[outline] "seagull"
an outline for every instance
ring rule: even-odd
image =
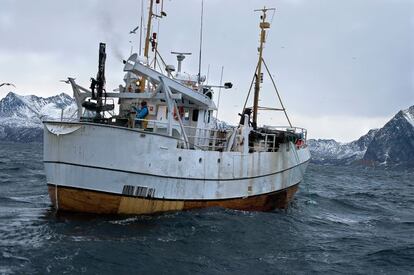
[[[2,83],[1,82],[0,87],[5,86],[12,86],[16,88],[16,86],[14,84],[10,83]]]
[[[139,26],[135,27],[132,31],[128,32],[131,34],[136,34],[137,29],[138,31]]]

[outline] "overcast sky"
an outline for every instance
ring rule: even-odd
[[[311,138],[334,138],[340,141],[350,141],[364,134],[371,128],[380,127],[398,111],[414,104],[414,0],[278,0],[274,1],[252,0],[204,0],[204,36],[202,70],[205,75],[210,64],[209,84],[219,84],[221,66],[224,66],[224,80],[233,82],[235,88],[222,92],[219,118],[233,123],[238,120],[237,113],[241,111],[257,60],[259,14],[252,11],[265,5],[278,9],[273,17],[270,11],[268,19],[273,23],[268,35],[264,57],[271,70],[294,125],[307,127]],[[96,75],[99,41],[106,42],[108,50],[107,67],[107,89],[112,90],[122,83],[123,76],[121,59],[129,56],[131,44],[138,51],[139,35],[129,35],[130,30],[139,24],[141,0],[64,0],[0,0],[0,82],[13,82],[18,87],[14,91],[20,94],[32,94],[48,96],[63,92],[72,94],[70,87],[58,81],[69,76],[76,78],[79,84],[88,87],[90,77]],[[185,60],[183,67],[184,71],[196,74],[198,69],[198,48],[201,0],[165,0],[165,10],[168,15],[159,24],[159,49],[167,63],[177,65],[170,51],[188,51],[194,54]],[[265,76],[260,105],[277,107],[278,103],[269,78]],[[272,113],[261,113],[259,118],[264,124],[283,125],[287,124],[282,116]],[[0,98],[4,97],[10,89],[0,87]]]

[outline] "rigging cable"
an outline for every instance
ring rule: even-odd
[[[267,71],[271,80],[278,97],[280,103],[287,120],[290,126],[291,128],[292,126],[292,125],[285,108],[280,96],[280,95],[277,88],[274,80],[266,63],[262,57],[263,64],[264,64]]]
[[[207,72],[206,85],[208,85],[209,81],[210,67],[210,63],[208,66]],[[221,86],[221,83],[220,84]]]

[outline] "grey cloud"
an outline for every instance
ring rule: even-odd
[[[257,57],[258,27],[258,14],[252,11],[265,5],[277,8],[266,46],[265,57],[274,74],[283,97],[290,111],[310,116],[347,115],[367,117],[390,116],[397,110],[414,104],[413,78],[414,74],[414,2],[409,0],[355,0],[343,1],[321,0],[305,1],[295,0],[273,1],[233,0],[229,1],[205,0],[205,11],[203,57],[203,72],[210,63],[210,82],[218,82],[221,65],[225,66],[225,79],[233,81],[235,85],[234,91],[227,91],[223,98],[222,106],[229,106],[222,113],[226,118],[240,110],[250,82]],[[78,74],[84,82],[95,72],[98,42],[107,41],[110,54],[108,58],[108,85],[115,87],[122,79],[122,66],[119,61],[120,56],[127,57],[132,39],[136,48],[139,37],[128,35],[129,30],[139,22],[140,1],[56,1],[52,0],[24,1],[4,0],[0,12],[0,55],[17,55],[21,53],[55,54],[56,58],[56,68],[44,67],[31,74],[47,74],[52,70],[61,76]],[[186,0],[166,0],[165,5],[168,16],[162,20],[160,27],[160,50],[167,62],[175,64],[174,57],[168,53],[172,50],[193,51],[193,55],[184,63],[186,71],[197,72],[200,1]],[[6,76],[21,73],[22,68],[11,64],[7,67],[0,67],[0,72],[8,71]],[[273,92],[264,92],[271,89],[271,85],[264,83],[263,102],[275,102]],[[55,91],[43,91],[50,94]]]

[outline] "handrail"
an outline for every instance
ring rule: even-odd
[[[48,115],[44,115],[39,118],[43,121],[44,121],[67,122],[76,122],[80,120],[78,118],[70,117],[64,117],[62,116],[58,118],[54,117],[46,116]]]
[[[280,129],[298,129],[304,131],[308,132],[307,131],[307,129],[305,128],[294,126],[293,127],[289,126],[274,126],[264,125],[264,128],[273,129],[277,130]]]
[[[290,132],[287,130],[292,129],[294,130],[293,133],[302,133],[303,137],[304,140],[307,141],[307,129],[301,127],[293,126],[294,127],[286,126],[270,126],[264,125],[265,128],[273,130],[278,130]]]
[[[231,133],[234,129],[225,130],[213,128],[203,128],[191,126],[183,126],[184,129],[185,130],[188,138],[192,141],[187,143],[193,147],[203,150],[218,150],[226,148],[228,140],[228,134],[224,137],[218,136],[218,133]],[[139,119],[134,119],[137,121],[144,121],[148,123],[146,128],[152,128],[155,134],[160,127],[164,129],[168,127],[168,122],[161,121],[157,120]],[[180,135],[183,136],[182,129],[175,125],[174,129],[179,130]]]

